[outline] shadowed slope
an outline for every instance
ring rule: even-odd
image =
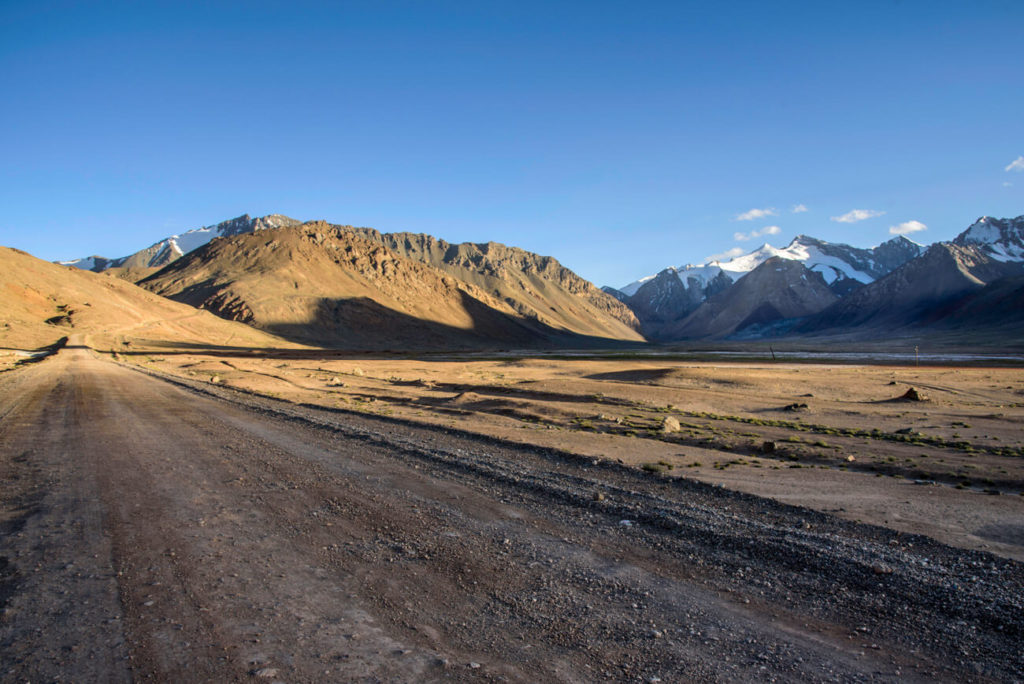
[[[798,332],[814,332],[858,328],[862,331],[888,331],[909,326],[921,326],[939,318],[944,308],[953,305],[971,293],[981,290],[988,284],[1021,273],[1021,264],[998,261],[973,245],[962,246],[951,243],[936,243],[927,252],[884,277],[849,295],[800,325]],[[1008,316],[1020,315],[1011,309],[1003,312]]]

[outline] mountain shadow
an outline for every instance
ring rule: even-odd
[[[460,292],[461,303],[473,323],[468,327],[459,327],[416,317],[387,307],[368,297],[320,298],[310,321],[302,323],[265,323],[257,326],[265,331],[294,342],[350,351],[419,351],[505,349],[511,348],[538,349],[576,348],[583,349],[633,348],[647,345],[602,337],[583,335],[569,331],[558,329],[534,319],[516,317],[494,309],[465,292]]]

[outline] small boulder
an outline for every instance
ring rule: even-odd
[[[674,433],[678,432],[681,428],[679,421],[675,417],[667,416],[662,422],[661,431],[666,434]]]
[[[764,441],[761,446],[762,453],[774,453],[776,450],[776,443],[773,441]]]

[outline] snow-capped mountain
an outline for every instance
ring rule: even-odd
[[[953,240],[954,244],[961,246],[976,246],[993,259],[1004,262],[1013,261],[1024,261],[1024,215],[1010,219],[998,219],[986,216],[980,218],[967,229]]]
[[[820,272],[808,270],[799,260],[772,257],[760,264],[733,286],[715,294],[685,318],[670,325],[660,331],[660,336],[668,339],[722,337],[752,328],[765,328],[784,320],[799,318],[819,312],[835,302],[838,298],[825,281]]]
[[[854,292],[800,324],[798,332],[816,332],[839,328],[882,329],[890,331],[903,327],[930,323],[941,319],[959,307],[959,300],[999,282],[1020,275],[1024,269],[1024,262],[998,258],[984,248],[987,243],[959,244],[955,242],[936,242],[922,255],[910,261],[886,276]],[[1004,321],[1010,321],[1015,315],[1011,309],[1000,312]]]
[[[836,297],[841,297],[883,276],[921,254],[925,248],[901,235],[871,249],[858,248],[843,244],[835,244],[800,234],[782,249],[765,244],[749,253],[726,261],[712,261],[699,266],[691,265],[666,269],[656,275],[642,278],[620,289],[618,297],[635,311],[647,335],[659,339],[683,329],[676,323],[693,314],[714,296],[728,289],[771,259],[798,263],[802,268],[779,271],[802,280],[791,283],[792,287],[798,287],[806,276],[805,270],[820,276],[820,280]],[[778,286],[779,277],[771,281]]]
[[[162,267],[218,237],[225,237],[258,231],[267,228],[273,228],[301,224],[297,220],[281,215],[274,214],[254,219],[247,214],[213,225],[194,229],[178,235],[173,235],[131,255],[114,259],[96,256],[57,262],[62,265],[98,272],[117,267],[132,268],[155,268]]]
[[[925,247],[902,236],[897,237],[871,249],[856,248],[845,244],[835,244],[800,234],[787,246],[780,249],[766,243],[750,253],[725,261],[711,261],[702,265],[685,265],[674,269],[680,281],[687,283],[692,279],[702,288],[723,274],[733,283],[769,259],[775,257],[802,262],[807,269],[820,273],[829,286],[849,279],[864,285],[886,274],[908,260],[921,254]],[[648,276],[617,289],[628,296],[633,297],[644,284],[652,280],[657,276]]]

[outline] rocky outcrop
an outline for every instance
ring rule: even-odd
[[[452,244],[429,235],[409,233],[381,233],[365,229],[352,229],[384,245],[397,254],[429,265],[479,287],[504,301],[521,315],[534,317],[546,324],[588,334],[638,340],[640,324],[635,314],[629,307],[560,264],[556,259],[495,242]]]

